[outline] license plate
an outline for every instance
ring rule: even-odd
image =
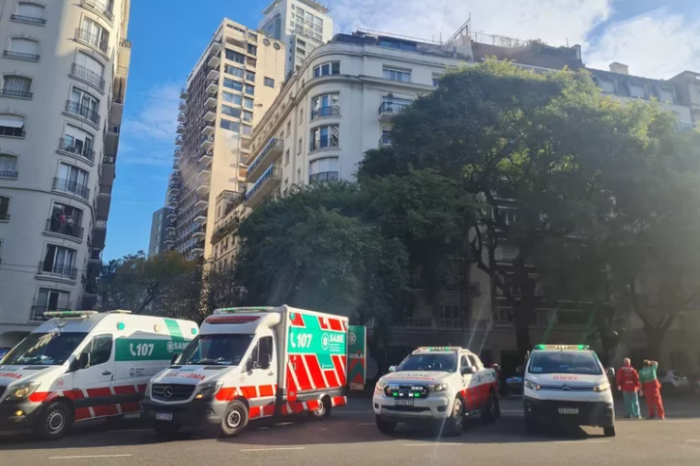
[[[558,410],[559,414],[574,415],[580,414],[578,408],[559,408]]]
[[[396,406],[414,406],[414,400],[410,399],[407,399],[403,400],[396,400]]]
[[[156,420],[171,421],[173,417],[173,414],[171,413],[157,413],[155,417]]]

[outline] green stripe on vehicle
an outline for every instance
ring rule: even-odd
[[[178,322],[173,319],[168,319],[164,319],[164,320],[168,330],[174,342],[175,341],[184,341],[183,335]]]
[[[173,340],[163,339],[135,338],[121,337],[115,340],[115,361],[122,361],[170,360],[175,353],[181,353],[189,343],[183,339],[177,340],[173,337]]]

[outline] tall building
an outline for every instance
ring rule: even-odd
[[[96,302],[95,278],[101,267],[101,253],[104,248],[132,44],[126,39],[131,0],[56,0],[39,2],[1,0],[0,5],[0,41],[5,48],[0,62],[0,346],[14,344],[41,321],[46,310],[91,308]]]
[[[167,223],[166,214],[166,207],[159,209],[153,213],[152,220],[149,243],[148,256],[150,259],[166,250],[165,240]]]
[[[224,19],[207,48],[196,64],[181,95],[177,144],[167,196],[166,245],[192,258],[209,257],[211,248],[210,241],[217,215],[215,199],[225,190],[236,192],[244,188],[248,160],[250,139],[254,126],[274,101],[283,83],[285,48],[282,42],[269,38],[228,19]]]
[[[287,45],[287,54],[285,65],[287,75],[297,70],[315,48],[330,41],[333,36],[333,19],[328,15],[329,9],[321,4],[312,0],[275,0],[262,11],[264,17],[259,24],[260,30],[270,37],[281,41]]]

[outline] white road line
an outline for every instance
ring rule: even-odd
[[[413,443],[403,444],[403,446],[412,447],[429,447],[450,446],[458,446],[463,445],[465,444],[455,443],[438,443],[432,442],[434,443]]]
[[[597,444],[601,444],[610,443],[610,441],[608,440],[572,440],[568,441],[554,441],[550,443],[561,444],[573,444],[588,445],[593,443]]]
[[[131,457],[131,454],[115,454],[113,455],[95,455],[73,456],[61,456],[49,457],[48,460],[69,459],[79,459],[102,458],[106,458],[127,457]]]
[[[250,449],[246,449],[238,450],[241,452],[251,452],[272,451],[294,450],[303,450],[306,448],[304,447],[279,447],[275,448],[268,448]]]

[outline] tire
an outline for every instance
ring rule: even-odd
[[[245,430],[249,420],[249,412],[247,406],[239,400],[234,400],[229,405],[226,410],[220,425],[220,435],[224,437],[233,437],[238,435]]]
[[[380,416],[375,416],[376,424],[379,431],[384,434],[389,435],[394,433],[396,428],[396,423],[383,420]]]
[[[444,429],[445,435],[450,436],[458,436],[462,435],[463,431],[464,412],[464,408],[463,403],[461,398],[458,397],[454,399],[453,408],[451,415],[447,418],[445,422]]]
[[[167,422],[161,422],[157,421],[153,424],[153,428],[157,434],[165,438],[171,438],[175,436],[180,429],[179,425]]]
[[[329,397],[326,396],[321,399],[319,406],[316,410],[310,411],[310,415],[313,420],[322,420],[328,418],[330,415],[332,406]]]
[[[481,418],[484,423],[495,423],[500,417],[500,406],[499,399],[495,392],[491,390],[489,400],[486,407],[484,409],[481,414]]]
[[[614,423],[613,425],[608,427],[604,427],[604,436],[607,437],[615,437],[616,435],[616,429]]]
[[[64,436],[70,429],[73,423],[73,409],[66,403],[59,400],[48,405],[41,416],[37,420],[34,430],[37,435],[46,440],[57,440]]]

